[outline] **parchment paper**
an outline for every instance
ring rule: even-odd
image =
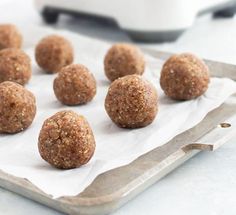
[[[234,81],[227,79],[212,78],[208,91],[204,95],[197,99],[183,102],[177,102],[170,99],[165,96],[159,86],[159,80],[160,70],[163,62],[150,56],[146,56],[147,66],[144,76],[156,86],[159,96],[159,112],[154,122],[149,126],[145,128],[132,130],[122,129],[113,124],[107,115],[104,108],[104,100],[109,84],[104,74],[103,67],[103,58],[110,45],[100,41],[90,39],[79,35],[64,31],[56,31],[48,28],[34,27],[20,27],[25,39],[24,50],[31,56],[33,65],[33,76],[30,82],[26,87],[35,94],[37,101],[37,114],[32,126],[25,131],[14,135],[0,135],[0,169],[10,174],[27,179],[43,191],[55,198],[63,196],[72,196],[80,193],[100,174],[111,169],[128,164],[140,156],[159,146],[163,145],[177,135],[191,128],[200,122],[205,117],[207,113],[216,108],[221,104],[231,95],[236,92],[236,85]],[[94,100],[86,105],[74,107],[68,107],[61,104],[56,99],[53,92],[52,85],[54,79],[56,75],[49,75],[44,73],[39,69],[34,60],[34,48],[36,44],[42,37],[54,33],[62,35],[71,41],[74,47],[76,55],[74,62],[86,65],[94,74],[98,84],[98,91]],[[80,168],[71,170],[59,170],[52,167],[42,160],[38,152],[37,143],[38,135],[44,120],[59,111],[65,109],[71,109],[87,118],[94,132],[97,146],[94,156],[88,164]]]

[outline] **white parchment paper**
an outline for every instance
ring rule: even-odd
[[[145,128],[132,130],[122,129],[113,124],[107,115],[104,108],[104,100],[109,84],[104,74],[103,67],[103,58],[110,45],[106,43],[84,37],[79,35],[64,31],[55,31],[47,28],[33,27],[21,28],[25,39],[24,50],[31,56],[33,65],[33,76],[30,82],[26,87],[36,95],[38,111],[36,117],[31,127],[25,131],[14,135],[0,135],[0,169],[12,175],[28,179],[30,181],[44,192],[51,195],[55,198],[63,196],[72,196],[80,193],[100,174],[111,169],[128,164],[140,156],[159,146],[164,144],[180,133],[196,125],[205,117],[207,113],[216,108],[226,100],[231,95],[236,92],[236,85],[234,81],[227,79],[212,78],[208,91],[202,96],[195,100],[180,102],[172,101],[164,95],[159,85],[159,76],[162,62],[149,56],[146,56],[147,66],[144,76],[156,86],[159,96],[159,112],[154,122],[149,126]],[[53,92],[52,84],[56,75],[51,75],[45,74],[39,69],[34,60],[34,48],[36,44],[42,37],[53,33],[63,35],[71,41],[74,47],[76,56],[75,63],[80,63],[86,65],[94,74],[98,84],[98,91],[96,96],[93,101],[86,105],[74,107],[68,107],[61,104],[56,99]],[[94,132],[97,146],[95,154],[89,163],[81,168],[70,170],[59,170],[52,167],[42,160],[38,152],[37,144],[37,140],[40,129],[44,120],[59,111],[64,109],[71,109],[87,118]]]

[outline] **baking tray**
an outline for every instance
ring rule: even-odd
[[[40,190],[26,179],[15,177],[0,171],[0,186],[60,211],[69,214],[93,214],[106,214],[111,212],[120,207],[134,197],[156,182],[171,171],[198,153],[206,150],[213,151],[229,140],[236,132],[236,95],[232,95],[230,100],[229,100],[218,108],[208,114],[203,121],[193,128],[175,137],[171,141],[164,145],[155,149],[148,153],[140,157],[128,165],[111,170],[100,175],[94,180],[92,184],[88,187],[78,196],[70,197],[65,196],[58,199],[54,199]],[[206,61],[211,71],[211,76],[226,77],[236,80],[236,66],[207,60]],[[144,49],[143,50],[153,56],[164,60],[170,56],[170,53],[160,52]]]

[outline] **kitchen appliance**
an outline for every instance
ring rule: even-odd
[[[236,11],[236,0],[193,0],[189,1],[183,0],[108,0],[35,0],[36,6],[38,10],[42,15],[43,19],[48,23],[56,23],[60,14],[67,14],[77,16],[81,18],[91,18],[103,21],[108,19],[113,20],[123,29],[128,32],[131,37],[137,40],[148,41],[155,41],[159,42],[166,41],[172,41],[179,37],[178,36],[192,25],[197,16],[207,13],[213,13],[215,16],[232,17]],[[104,25],[108,23],[105,21]]]

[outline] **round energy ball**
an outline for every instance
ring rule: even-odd
[[[59,71],[63,67],[69,65],[73,62],[73,50],[72,46],[68,40],[63,37],[56,35],[51,35],[44,38],[40,41],[36,47],[35,54],[36,61],[40,67],[48,73],[55,73]]]
[[[105,57],[104,64],[105,73],[107,77],[110,81],[113,81],[118,78],[121,77],[134,74],[141,75],[144,73],[145,67],[145,62],[144,57],[140,50],[135,46],[134,45],[121,43],[122,44],[116,44],[111,47],[108,51]]]
[[[15,25],[9,24],[3,24],[1,25],[0,26],[0,50],[7,48],[21,48],[22,42],[22,36]]]
[[[12,48],[8,48],[0,51],[0,82],[9,81],[11,81],[24,85],[28,82],[31,77],[32,72],[31,67],[31,62],[29,56],[21,50],[19,49]]]
[[[16,133],[24,130],[31,125],[36,113],[36,103],[34,95],[29,91],[22,86],[16,83],[7,81],[0,83],[0,133]]]
[[[70,65],[63,68],[62,69],[58,74],[58,75],[55,79],[53,84],[54,92],[58,100],[67,105],[77,105],[86,103],[92,100],[96,93],[96,81],[92,73],[90,73],[88,69],[84,66],[79,64],[74,64],[76,65]]]
[[[144,127],[152,123],[156,116],[158,109],[158,97],[157,92],[155,88],[152,84],[145,80],[139,75],[130,75],[123,77],[116,80],[110,85],[105,101],[105,108],[107,113],[113,122],[120,127],[127,128],[135,128]]]
[[[79,115],[72,111],[61,111],[46,120],[43,125],[39,135],[39,140],[38,144],[39,152],[42,158],[53,166],[62,169],[70,169],[78,167],[85,164],[90,160],[94,153],[95,149],[95,140],[91,129],[87,121],[84,117]]]
[[[167,60],[162,69],[161,73],[160,84],[162,88],[166,95],[173,99],[178,100],[190,100],[202,95],[208,89],[208,85],[210,81],[210,77],[208,68],[206,64],[200,59],[192,54],[184,53],[185,54],[174,55]]]

